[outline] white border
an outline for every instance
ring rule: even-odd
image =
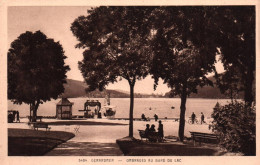
[[[0,117],[0,164],[27,164],[25,165],[34,164],[64,164],[62,165],[71,164],[83,164],[77,161],[81,158],[89,159],[84,164],[104,164],[104,163],[94,163],[90,162],[92,157],[86,156],[75,157],[75,156],[64,157],[58,156],[49,157],[45,156],[35,157],[7,157],[7,128],[6,124],[7,108],[7,67],[6,63],[7,59],[7,19],[7,10],[8,6],[97,6],[101,5],[105,6],[109,5],[118,6],[160,6],[167,5],[174,6],[179,5],[183,6],[188,5],[255,5],[256,7],[256,71],[256,75],[259,71],[259,65],[260,59],[258,54],[259,50],[259,1],[255,0],[196,0],[192,1],[188,0],[183,0],[179,1],[175,0],[170,1],[164,0],[131,0],[125,1],[115,0],[111,1],[105,0],[102,1],[88,0],[21,0],[1,0],[0,3],[0,108],[1,112]],[[259,133],[259,129],[257,129],[257,156],[248,157],[244,156],[173,156],[169,156],[174,159],[182,158],[182,163],[170,163],[173,164],[201,164],[199,165],[208,164],[217,164],[215,165],[224,164],[259,164],[259,154],[260,154],[258,141]],[[138,158],[140,157],[128,157],[124,156],[122,157],[94,157],[97,158],[115,158],[115,163],[105,163],[107,164],[128,164],[145,164],[143,163],[126,163],[126,159],[131,158]],[[259,76],[256,76],[256,100],[260,99],[258,86],[259,80]],[[259,121],[259,115],[257,112],[257,128]],[[160,156],[158,158],[168,158],[170,157]],[[156,157],[142,157],[141,158],[154,158]],[[259,107],[258,100],[256,107]],[[123,162],[118,162],[119,158]],[[151,163],[154,164],[161,164],[161,163]],[[169,163],[162,163],[165,164]]]

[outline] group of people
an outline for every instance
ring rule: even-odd
[[[20,118],[19,111],[11,111],[10,113],[9,111],[8,118],[8,123],[13,123],[15,120],[16,118],[16,122],[20,122]]]
[[[158,129],[158,134],[160,138],[159,141],[162,141],[164,136],[163,125],[160,119],[159,121],[158,124],[159,122]],[[146,124],[145,135],[149,135],[150,132],[156,132],[155,125],[153,124],[152,123],[151,128],[149,124]]]
[[[202,111],[201,113],[201,124],[206,123],[204,119],[205,119],[205,117]],[[193,125],[196,118],[196,116],[194,112],[193,112],[191,116],[192,123]]]
[[[150,121],[150,118],[145,116],[143,113],[141,116],[141,119],[144,121]],[[156,113],[154,116],[155,121],[159,120],[158,119],[158,115]]]

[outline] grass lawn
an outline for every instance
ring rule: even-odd
[[[40,131],[25,129],[15,129],[9,128],[8,131],[8,155],[11,156],[39,156],[43,155],[58,145],[76,136],[72,133],[59,131],[45,131],[38,130]]]

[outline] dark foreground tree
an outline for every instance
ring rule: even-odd
[[[30,105],[30,116],[33,111],[32,121],[36,122],[37,111],[40,104],[47,101],[51,99],[56,99],[60,94],[64,92],[63,84],[66,83],[66,73],[70,68],[65,65],[64,61],[67,57],[65,55],[62,47],[59,42],[56,42],[52,39],[48,39],[44,33],[37,31],[34,33],[27,31],[19,36],[18,38],[11,43],[11,47],[8,52],[8,99],[11,99],[15,103],[20,104],[24,103]]]
[[[213,85],[211,81],[208,80],[206,76],[208,72],[212,72],[214,69],[215,56],[217,51],[217,48],[212,39],[214,34],[210,32],[215,28],[210,27],[211,23],[208,18],[211,17],[210,9],[203,7],[161,7],[154,11],[154,13],[151,18],[154,25],[154,35],[152,40],[154,53],[151,72],[155,80],[156,85],[160,77],[172,90],[172,95],[179,95],[181,99],[180,114],[179,133],[178,131],[180,141],[183,141],[184,137],[186,103],[188,95],[192,93],[197,93],[197,86]]]
[[[216,14],[214,18],[216,27],[216,43],[220,49],[221,53],[222,61],[227,71],[223,77],[235,77],[227,79],[222,79],[219,83],[221,89],[226,90],[230,90],[229,88],[225,88],[225,84],[239,84],[238,90],[244,91],[244,99],[246,104],[250,106],[255,99],[254,93],[255,81],[256,58],[255,35],[255,27],[256,22],[255,11],[255,6],[236,6],[234,7],[216,7]],[[237,79],[237,82],[232,82],[233,79]],[[239,75],[239,77],[236,76]]]
[[[234,100],[237,99],[242,90],[242,86],[240,82],[241,76],[239,71],[233,67],[228,67],[224,73],[220,74],[216,74],[217,76],[217,84],[219,88],[221,93],[226,95],[227,96],[231,99],[231,103],[233,103]]]
[[[134,96],[134,90],[135,82],[146,77],[149,72],[149,48],[147,44],[147,39],[151,32],[147,29],[148,25],[148,21],[147,17],[149,12],[152,8],[142,7],[98,7],[88,11],[89,15],[87,16],[80,16],[72,23],[71,30],[80,43],[76,47],[85,49],[83,54],[84,58],[79,64],[79,67],[86,82],[89,86],[88,90],[92,91],[96,89],[102,90],[110,83],[116,82],[119,78],[123,78],[128,81],[130,88],[130,101],[129,124],[129,137],[133,137],[133,118]]]
[[[254,99],[254,94],[253,89],[255,81],[255,7],[251,6],[223,7],[203,7],[162,7],[157,9],[152,16],[153,27],[156,34],[153,41],[154,61],[152,72],[156,83],[161,76],[168,85],[173,88],[174,94],[179,94],[182,100],[181,107],[179,135],[181,140],[183,136],[186,97],[189,93],[183,92],[186,90],[192,92],[196,92],[196,86],[200,84],[205,85],[204,79],[207,72],[211,72],[214,68],[215,54],[220,53],[224,66],[227,71],[218,82],[223,92],[228,90],[232,96],[239,90],[243,90],[245,94],[244,99],[247,104],[251,105]],[[195,60],[199,60],[203,62],[195,62],[197,71],[194,70],[193,64],[186,59],[186,63],[185,67],[179,68],[181,64],[179,60],[182,57],[177,53],[189,48],[189,45],[193,45],[198,55],[190,59]],[[189,75],[187,79],[193,85],[188,85],[178,80],[183,80],[186,71]],[[179,85],[184,91],[177,90]],[[183,74],[178,74],[178,72],[183,72]],[[241,82],[237,85],[233,83]],[[195,80],[196,84],[192,82]]]

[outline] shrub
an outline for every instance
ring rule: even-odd
[[[236,101],[224,106],[222,106],[217,103],[212,114],[213,121],[212,126],[213,124],[213,131],[219,136],[220,144],[229,151],[234,152],[241,152],[247,155],[256,155],[256,125],[255,106],[245,106],[245,104],[241,102]]]

